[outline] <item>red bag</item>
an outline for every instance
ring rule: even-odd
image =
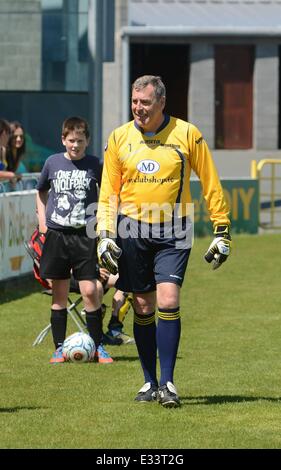
[[[40,262],[42,254],[43,247],[45,240],[45,234],[39,232],[37,227],[32,234],[30,240],[24,243],[27,251],[33,260],[33,272],[36,280],[46,289],[51,289],[50,283],[46,280],[41,278],[40,273]]]

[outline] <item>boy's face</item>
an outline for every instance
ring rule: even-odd
[[[89,139],[87,139],[84,133],[83,129],[78,128],[71,131],[69,132],[66,137],[62,136],[62,142],[66,149],[66,152],[69,158],[73,160],[78,160],[82,158],[85,154],[85,151],[89,143]]]

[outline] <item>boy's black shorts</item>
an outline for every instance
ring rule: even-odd
[[[67,279],[71,277],[71,272],[76,280],[93,280],[97,278],[96,261],[96,240],[88,237],[85,229],[69,229],[63,231],[48,229],[40,262],[40,276],[44,279]]]

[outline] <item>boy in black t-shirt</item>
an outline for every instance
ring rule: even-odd
[[[56,349],[50,361],[52,363],[60,363],[65,361],[62,351],[62,344],[66,336],[67,318],[67,304],[71,272],[79,284],[79,288],[83,299],[88,331],[96,346],[95,360],[100,363],[112,363],[112,359],[105,350],[102,344],[102,314],[97,285],[96,256],[96,239],[87,237],[86,228],[88,219],[87,208],[90,204],[97,203],[97,186],[100,176],[100,168],[98,158],[85,153],[89,142],[89,126],[85,119],[78,117],[70,117],[63,122],[62,131],[62,142],[65,147],[65,152],[54,154],[47,159],[42,170],[37,187],[37,206],[39,225],[39,231],[46,234],[40,266],[40,276],[44,279],[52,279],[52,297],[51,320],[53,338]]]

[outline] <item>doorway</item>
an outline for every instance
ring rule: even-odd
[[[225,46],[215,46],[215,134],[216,148],[221,149],[247,149],[252,148],[253,120],[253,77],[254,55],[254,46],[246,45],[229,45]]]
[[[167,97],[165,110],[167,114],[186,120],[187,120],[188,101],[189,67],[189,46],[182,44],[153,44],[131,44],[130,49],[130,84],[138,77],[146,74],[161,76],[166,88]]]

